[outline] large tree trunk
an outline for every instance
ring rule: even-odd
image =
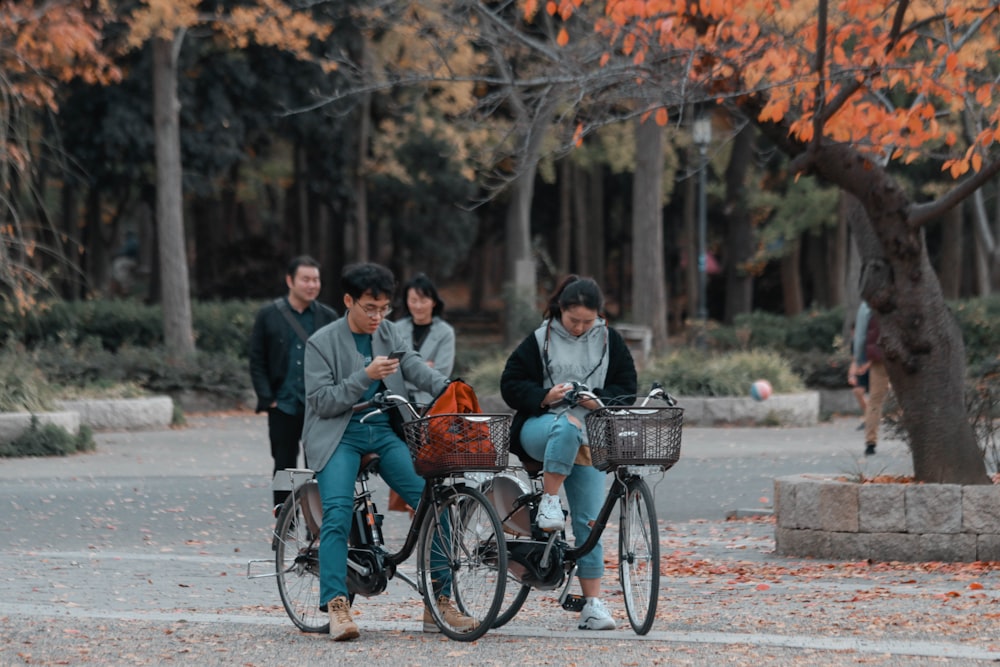
[[[152,41],[153,59],[153,93],[157,191],[156,202],[162,306],[164,322],[164,339],[169,354],[176,356],[192,356],[195,351],[191,310],[188,269],[185,247],[183,218],[182,175],[179,129],[179,103],[176,90],[177,79],[175,41],[155,37]]]
[[[802,286],[800,265],[801,251],[801,239],[797,237],[786,242],[788,248],[779,261],[782,288],[784,315],[789,316],[798,315],[804,310],[804,300]]]
[[[636,121],[636,165],[633,188],[631,321],[651,327],[653,351],[665,351],[667,343],[667,299],[664,260],[663,219],[663,178],[664,168],[663,137],[664,129],[650,118],[646,122]]]
[[[519,120],[523,134],[517,167],[518,171],[509,188],[510,196],[506,214],[505,227],[506,262],[507,282],[505,292],[505,342],[509,345],[516,344],[538,322],[536,269],[531,247],[531,208],[537,164],[546,130],[551,122],[551,108],[545,104],[533,117],[521,116]]]
[[[942,219],[942,239],[940,256],[938,264],[938,273],[941,284],[941,288],[945,299],[958,299],[961,295],[961,287],[963,275],[963,223],[962,206],[956,206]]]
[[[573,193],[573,231],[572,235],[573,243],[574,269],[576,273],[592,277],[591,257],[590,252],[593,242],[593,237],[590,233],[590,221],[591,213],[589,209],[589,173],[583,168],[575,164],[573,171],[574,176]]]
[[[537,285],[535,265],[531,250],[530,235],[530,212],[536,168],[535,155],[511,184],[505,226],[505,240],[507,251],[507,272],[508,280],[505,303],[505,340],[508,345],[516,344],[530,329],[529,322],[532,317],[537,320],[535,305]]]
[[[685,188],[683,212],[683,229],[680,242],[681,248],[681,255],[684,261],[683,284],[685,308],[677,314],[678,323],[682,329],[686,326],[686,320],[695,318],[699,297],[698,250],[696,224],[698,190],[697,180],[693,175],[685,179]],[[690,164],[698,164],[698,149],[692,145],[689,151],[688,159]],[[686,317],[681,319],[684,313]]]
[[[846,300],[846,275],[848,263],[848,253],[847,249],[848,229],[846,221],[842,216],[838,215],[836,228],[823,234],[828,242],[826,246],[826,263],[828,274],[828,280],[827,307],[832,308],[844,304]]]
[[[602,165],[593,164],[587,172],[588,176],[588,222],[587,229],[592,241],[589,245],[590,258],[589,263],[590,269],[589,274],[599,285],[606,286],[607,282],[606,271],[606,262],[607,258],[604,240],[606,236],[604,210],[604,186]]]
[[[574,186],[573,177],[575,169],[571,160],[568,156],[559,160],[558,175],[559,197],[560,201],[559,210],[559,219],[556,240],[556,267],[561,276],[570,273],[573,210],[572,206]]]
[[[746,125],[733,140],[731,158],[725,174],[726,196],[725,212],[726,236],[725,306],[723,319],[725,323],[732,324],[735,316],[751,312],[753,304],[753,278],[746,267],[754,251],[753,232],[746,192],[746,175],[751,162],[755,132],[752,126]]]
[[[902,409],[902,422],[909,436],[916,481],[931,483],[990,484],[965,408],[965,351],[959,326],[945,303],[939,282],[928,257],[923,228],[909,220],[913,205],[903,189],[880,166],[846,146],[819,147],[812,163],[820,175],[856,196],[867,214],[850,218],[862,261],[861,295],[880,316],[881,337],[887,371]]]

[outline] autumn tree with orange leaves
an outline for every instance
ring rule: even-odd
[[[544,11],[572,25],[574,13],[601,4],[605,13],[594,29],[607,42],[603,63],[632,62],[632,79],[650,90],[662,92],[666,110],[675,116],[683,104],[719,105],[755,124],[791,158],[795,174],[813,174],[849,193],[857,205],[850,222],[863,261],[860,293],[880,315],[888,373],[903,411],[902,423],[909,435],[916,480],[927,483],[988,484],[984,462],[965,414],[965,352],[961,334],[929,260],[923,228],[972,196],[1000,171],[1000,62],[1000,4],[999,0],[911,2],[744,0],[608,0],[602,4],[568,0],[544,4],[528,0],[522,4],[527,18]],[[955,182],[937,199],[922,201],[896,177],[897,164],[931,160]],[[588,133],[582,123],[578,136]]]
[[[120,73],[101,48],[101,27],[106,17],[106,2],[71,0],[7,0],[0,3],[0,159],[0,299],[9,299],[25,311],[34,305],[36,292],[49,289],[47,277],[39,268],[41,254],[61,259],[62,251],[57,232],[50,228],[37,178],[39,171],[37,163],[47,149],[38,145],[38,135],[30,130],[36,114],[57,111],[56,91],[59,85],[76,77],[92,82],[106,83],[119,79]]]

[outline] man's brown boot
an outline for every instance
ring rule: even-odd
[[[438,606],[446,623],[458,632],[468,632],[476,628],[478,624],[475,619],[464,614],[457,609],[449,598],[445,596],[438,596]],[[425,607],[423,622],[423,631],[428,633],[433,632],[440,632],[429,609]]]
[[[358,627],[352,618],[350,604],[348,600],[345,596],[339,596],[328,602],[328,608],[330,620],[330,625],[329,634],[336,641],[345,641],[354,639],[360,636]]]

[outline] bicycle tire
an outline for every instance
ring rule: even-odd
[[[420,531],[418,558],[418,576],[426,607],[438,629],[449,638],[459,641],[475,641],[492,628],[503,601],[507,568],[507,551],[501,523],[492,505],[480,491],[464,486],[454,486],[443,489],[433,500],[434,505],[425,515]],[[456,609],[476,622],[470,630],[455,622],[454,614],[442,608],[442,600],[452,601]],[[450,579],[450,591],[445,583]]]
[[[493,624],[493,628],[499,628],[511,621],[517,614],[523,606],[530,592],[532,587],[522,583],[508,570],[504,599],[496,619]],[[497,478],[493,477],[483,482],[478,488],[491,502],[496,509],[502,522],[508,521],[504,514],[509,510],[505,508],[502,500],[499,505],[493,486]],[[514,524],[514,530],[524,530],[523,524]],[[527,515],[529,510],[525,507],[520,511]],[[511,563],[508,550],[508,564]],[[511,525],[506,525],[506,529],[511,529]]]
[[[320,608],[319,553],[319,536],[310,534],[302,509],[303,499],[313,485],[307,483],[288,496],[283,505],[276,522],[275,533],[275,557],[276,575],[280,597],[286,612],[294,624],[303,632],[314,633],[329,633],[329,619],[327,613]]]
[[[514,578],[508,579],[508,590],[506,594],[500,611],[497,615],[496,619],[493,624],[493,628],[499,628],[511,621],[521,609],[532,589],[529,585],[518,583]],[[516,587],[516,591],[512,595],[509,590]]]
[[[619,531],[619,575],[624,595],[624,601],[630,624],[637,635],[644,635],[648,633],[654,622],[658,602],[660,575],[659,538],[655,508],[651,492],[647,484],[640,477],[631,477],[626,482],[626,493],[620,501],[621,515]]]

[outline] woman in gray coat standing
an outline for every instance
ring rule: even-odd
[[[433,368],[446,377],[451,377],[455,359],[455,331],[443,318],[444,304],[434,284],[426,274],[418,273],[404,284],[402,292],[404,317],[396,322],[397,330],[406,342],[408,348],[417,351],[429,367]],[[408,381],[407,388],[412,402],[424,405],[431,403],[434,397]]]

